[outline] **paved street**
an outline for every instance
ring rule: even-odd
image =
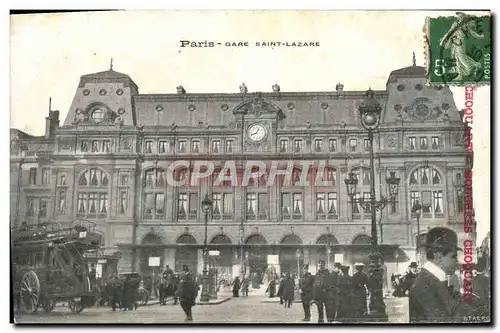
[[[290,308],[285,308],[278,303],[269,303],[265,296],[257,292],[246,298],[233,298],[219,305],[198,305],[193,308],[194,322],[199,323],[301,323],[303,312],[301,303],[296,303]],[[129,311],[125,312],[119,311],[114,312],[108,308],[96,308],[86,309],[80,314],[71,313],[67,307],[58,306],[52,313],[41,312],[33,315],[22,315],[15,318],[18,323],[138,323],[184,323],[184,313],[179,305],[174,306],[171,301],[165,307],[157,304],[138,308],[136,311]],[[407,298],[402,299],[390,299],[386,300],[388,311],[391,315],[391,322],[407,322],[407,317],[396,314],[407,312]],[[317,312],[313,305],[311,324],[317,320]]]

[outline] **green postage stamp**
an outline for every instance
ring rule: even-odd
[[[455,16],[438,17],[434,18],[428,17],[426,21],[427,61],[427,73],[428,83],[433,84],[464,85],[472,84],[477,85],[490,84],[492,74],[491,69],[491,16],[475,16],[457,12]]]

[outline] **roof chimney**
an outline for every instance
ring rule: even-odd
[[[242,83],[239,88],[240,89],[240,93],[242,94],[246,94],[248,91],[248,89],[246,85],[244,84],[246,83]]]
[[[49,109],[49,115],[46,119],[45,138],[52,138],[57,127],[59,127],[59,122],[60,124],[59,117],[59,111],[55,110],[56,111],[50,111]]]
[[[176,87],[177,91],[177,94],[185,94],[186,92],[186,91],[182,85]]]

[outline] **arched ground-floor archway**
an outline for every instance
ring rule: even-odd
[[[212,258],[213,265],[214,265],[218,272],[218,274],[232,274],[232,268],[234,257],[234,252],[231,246],[231,241],[228,236],[222,234],[218,234],[211,240],[210,244],[215,245],[221,245],[214,248],[214,250],[219,250],[219,256]]]
[[[286,247],[281,248],[279,253],[280,273],[289,273],[292,275],[299,276],[304,262],[304,254],[301,248],[302,241],[297,235],[293,234],[289,234],[282,239],[281,244],[290,245]],[[296,247],[292,246],[296,244]],[[297,257],[297,253],[299,256]]]
[[[140,272],[143,277],[147,277],[152,275],[155,268],[149,266],[149,257],[160,257],[160,268],[163,267],[164,255],[163,244],[161,238],[157,234],[149,233],[143,239],[141,243],[142,247],[140,249]]]
[[[189,245],[197,243],[195,238],[191,234],[186,234],[179,237],[177,241],[178,246],[176,247],[175,256],[175,271],[178,272],[182,271],[183,265],[187,265],[190,271],[194,274],[198,274],[198,249]]]
[[[245,243],[246,243],[245,259],[248,269],[247,273],[251,274],[255,273],[262,277],[260,279],[262,284],[262,278],[267,268],[267,255],[270,254],[268,249],[258,245],[264,245],[268,243],[265,237],[259,234],[255,234],[248,237]]]

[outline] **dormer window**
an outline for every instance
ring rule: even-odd
[[[96,109],[94,109],[91,113],[91,117],[94,122],[99,123],[103,121],[105,116],[105,112],[102,109],[98,108]]]

